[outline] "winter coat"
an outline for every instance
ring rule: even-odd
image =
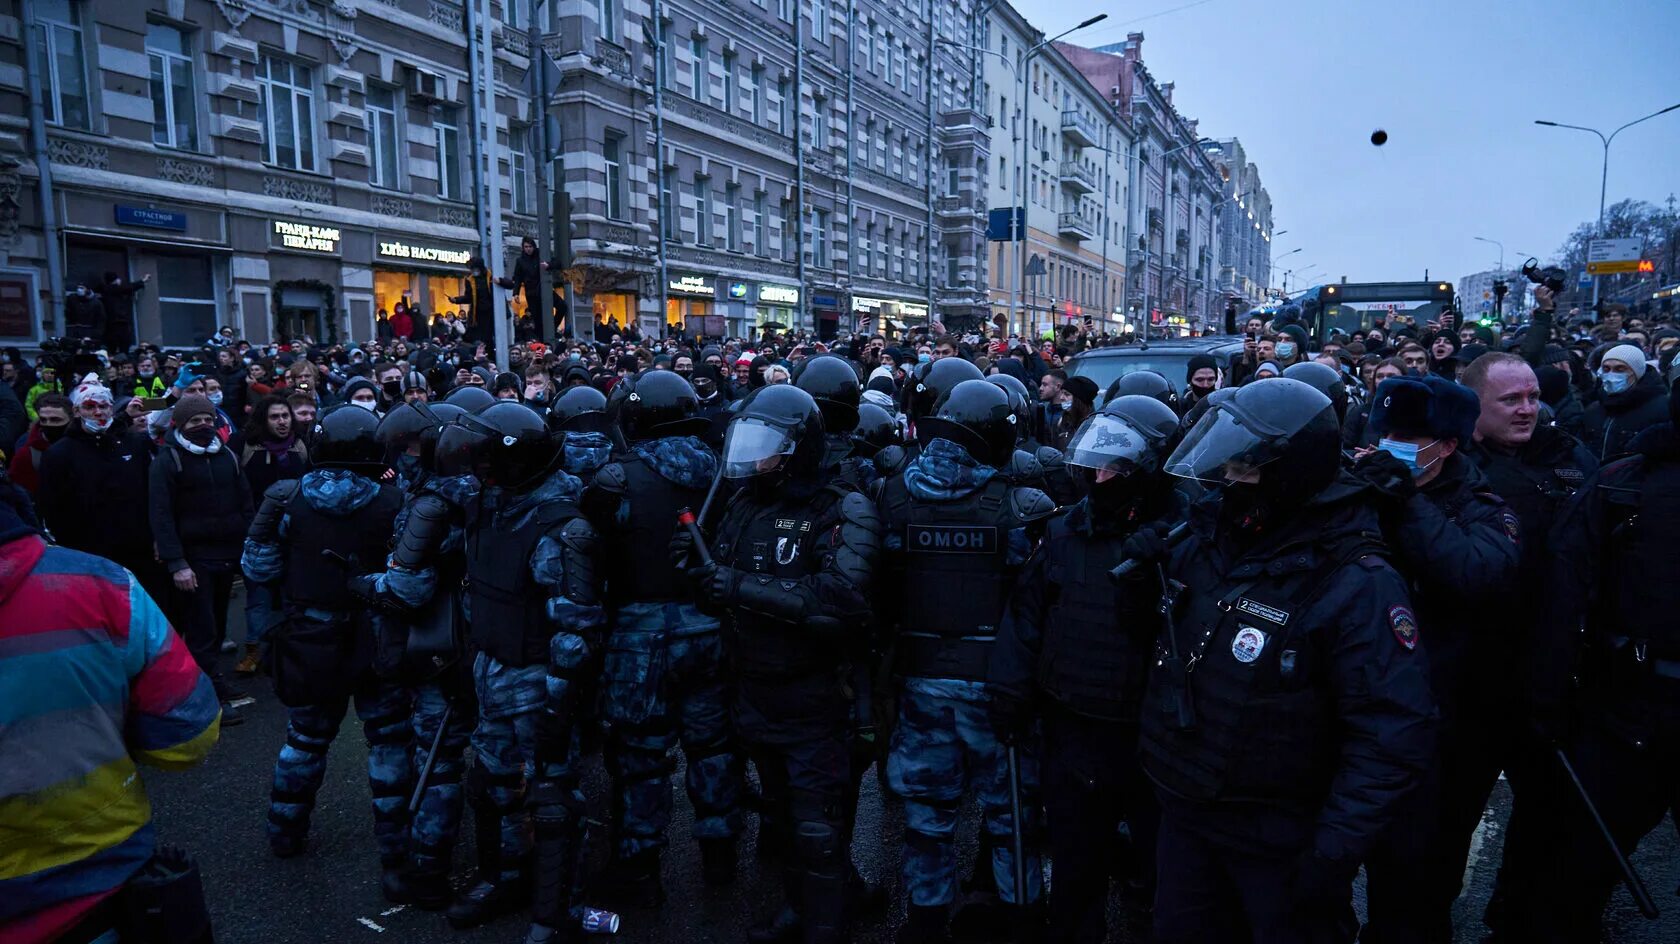
[[[199,561],[237,563],[255,505],[236,456],[219,441],[213,441],[209,449],[189,448],[174,430],[167,438],[154,459],[149,479],[150,519],[158,556],[173,574]]]
[[[143,570],[153,559],[153,543],[147,507],[150,498],[146,483],[152,458],[151,447],[143,435],[116,424],[104,433],[89,433],[79,421],[72,420],[71,430],[48,450],[41,463],[37,508],[43,522],[60,544]]]
[[[1628,389],[1618,393],[1600,392],[1598,399],[1586,407],[1583,420],[1585,444],[1602,464],[1632,453],[1631,442],[1638,433],[1651,426],[1668,421],[1668,392],[1657,371],[1649,368],[1641,379]]]

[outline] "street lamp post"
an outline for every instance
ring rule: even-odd
[[[1615,137],[1623,130],[1653,118],[1680,108],[1680,102],[1618,127],[1607,136],[1596,129],[1546,120],[1535,120],[1535,124],[1550,127],[1564,128],[1583,131],[1595,134],[1600,139],[1603,149],[1603,158],[1601,172],[1601,190],[1597,232],[1599,238],[1604,238],[1604,214],[1606,197],[1609,148]],[[1596,276],[1593,280],[1593,304],[1596,309],[1599,300],[1600,284]]]
[[[1494,244],[1499,248],[1499,260],[1498,269],[1502,277],[1505,273],[1504,260],[1504,248],[1502,242],[1488,238],[1479,236],[1473,236],[1473,240]]]
[[[1270,277],[1275,270],[1276,263],[1280,260],[1296,253],[1303,251],[1304,247],[1298,247],[1289,251],[1271,256],[1268,263],[1267,277],[1268,288],[1270,281]],[[1276,236],[1286,233],[1288,231],[1283,231],[1278,233],[1274,233],[1274,241]]]

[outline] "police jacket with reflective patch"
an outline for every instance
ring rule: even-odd
[[[1141,717],[1141,762],[1166,803],[1272,855],[1311,847],[1334,862],[1357,863],[1433,759],[1436,721],[1420,630],[1401,579],[1381,555],[1376,522],[1360,485],[1344,478],[1289,515],[1273,532],[1236,542],[1227,525],[1216,524],[1219,493],[1207,495],[1192,508],[1192,533],[1173,553],[1167,575],[1183,587],[1174,612],[1175,637],[1163,631]],[[1175,724],[1166,662],[1174,644],[1185,663],[1196,723],[1186,731]]]
[[[1519,584],[1527,589],[1542,586],[1549,573],[1550,534],[1567,501],[1599,465],[1581,442],[1556,427],[1538,426],[1529,442],[1509,451],[1486,441],[1467,447],[1464,452],[1486,476],[1489,488],[1517,515],[1519,539]],[[1528,625],[1539,619],[1543,594],[1530,592],[1514,596],[1505,620],[1515,625]]]
[[[888,570],[901,592],[883,599],[883,615],[897,623],[896,670],[904,676],[986,681],[991,645],[1003,618],[1006,599],[1027,554],[1011,557],[1011,534],[1050,515],[1055,505],[1039,490],[1013,487],[999,474],[978,489],[951,501],[925,501],[912,496],[901,475],[881,483],[878,499],[889,551]]]
[[[797,739],[814,731],[835,731],[847,724],[849,703],[840,688],[848,659],[869,624],[871,587],[879,552],[880,524],[873,504],[864,495],[832,483],[815,489],[790,485],[767,495],[751,488],[740,491],[722,513],[714,542],[714,561],[739,572],[734,599],[728,600],[731,661],[737,672],[736,724],[743,734],[761,740]]]
[[[468,574],[467,597],[474,646],[507,666],[522,667],[546,662],[549,656],[550,640],[560,627],[550,615],[550,589],[537,582],[533,575],[533,559],[544,536],[558,535],[562,549],[575,548],[575,559],[563,568],[567,577],[587,586],[594,569],[589,557],[595,542],[594,531],[572,500],[550,500],[539,503],[529,513],[510,523],[505,509],[490,510],[483,505],[503,496],[481,495],[468,515],[466,550]]]
[[[1095,513],[1088,498],[1069,507],[1050,521],[1046,533],[1016,583],[990,659],[987,687],[1026,700],[1036,689],[1068,710],[1091,717],[1135,723],[1160,622],[1156,606],[1160,585],[1153,568],[1145,568],[1136,580],[1117,586],[1108,573],[1126,558],[1120,547],[1141,524],[1157,517],[1165,503],[1134,503],[1123,509]]]
[[[608,579],[607,590],[610,604],[616,606],[634,602],[692,601],[694,589],[670,563],[667,550],[681,510],[687,507],[698,514],[707,492],[705,488],[685,488],[656,473],[639,455],[628,453],[602,467],[583,501],[603,542]]]
[[[377,496],[346,516],[327,514],[314,506],[302,489],[291,490],[283,511],[286,528],[283,546],[283,590],[287,607],[344,612],[362,610],[367,605],[347,590],[350,577],[384,571],[395,519],[403,503],[402,492],[393,486],[380,484]]]
[[[1505,615],[1518,587],[1520,524],[1515,513],[1488,488],[1485,476],[1467,459],[1456,453],[1446,458],[1441,473],[1393,512],[1382,515],[1384,533],[1393,552],[1393,563],[1407,583],[1419,624],[1429,635],[1427,650],[1431,679],[1444,720],[1456,718],[1465,708],[1508,709],[1514,696],[1515,665],[1528,627],[1513,625]]]
[[[1647,429],[1632,441],[1635,454],[1604,467],[1587,482],[1559,521],[1554,534],[1555,551],[1541,636],[1529,647],[1537,684],[1554,700],[1564,698],[1583,638],[1590,655],[1584,684],[1603,695],[1592,702],[1604,708],[1608,724],[1628,740],[1643,740],[1660,713],[1638,706],[1680,704],[1680,582],[1674,577],[1675,535],[1680,533],[1680,437],[1669,423]]]

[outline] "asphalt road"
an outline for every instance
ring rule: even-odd
[[[515,942],[523,939],[524,918],[514,916],[475,931],[454,932],[441,915],[390,905],[380,897],[361,730],[352,712],[333,747],[305,855],[278,861],[267,850],[265,823],[272,764],[284,737],[285,712],[261,682],[244,686],[259,701],[245,710],[246,723],[223,731],[220,743],[205,765],[183,773],[145,772],[161,840],[187,848],[198,858],[219,944],[314,944],[318,942]],[[619,940],[665,944],[735,944],[745,939],[745,929],[775,906],[780,888],[775,868],[761,868],[754,854],[752,816],[742,846],[740,877],[732,887],[714,890],[701,885],[697,849],[687,837],[692,812],[679,786],[671,849],[663,869],[669,900],[661,910],[625,911]],[[1606,920],[1605,941],[1629,944],[1670,944],[1680,940],[1680,902],[1673,894],[1680,879],[1680,846],[1672,823],[1666,823],[1643,842],[1634,860],[1665,914],[1657,923],[1640,918],[1625,891],[1618,891]],[[1474,847],[1465,891],[1456,908],[1459,944],[1481,941],[1480,915],[1493,886],[1510,795],[1501,782]],[[868,776],[852,856],[867,878],[894,886],[903,816]],[[1145,942],[1147,924],[1117,891],[1111,900],[1111,942]],[[857,944],[889,944],[903,907],[895,903],[888,914],[861,918],[854,931]],[[595,758],[588,765],[585,788],[597,819],[605,819],[605,775]],[[470,873],[473,857],[469,816],[457,854],[457,877]],[[592,833],[590,860],[597,868],[604,857],[604,830]],[[240,600],[235,596],[232,635],[241,637]],[[973,837],[976,825],[971,813],[958,834]],[[972,840],[961,851],[965,870],[975,854]]]

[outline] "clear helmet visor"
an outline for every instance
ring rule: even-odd
[[[795,451],[798,442],[788,431],[755,418],[741,417],[731,422],[726,431],[722,460],[723,475],[727,478],[742,479],[773,471],[782,466]]]
[[[1140,470],[1147,470],[1157,458],[1146,437],[1120,417],[1101,413],[1090,416],[1077,430],[1066,449],[1066,465],[1093,470],[1097,483],[1130,475]]]
[[[1282,456],[1281,444],[1276,437],[1257,431],[1226,407],[1216,406],[1204,415],[1167,460],[1166,471],[1173,475],[1215,485],[1231,482],[1257,482],[1260,468]]]

